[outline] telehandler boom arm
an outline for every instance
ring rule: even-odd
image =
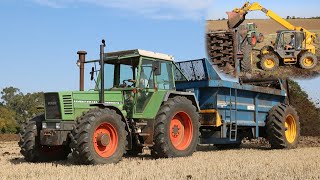
[[[240,8],[236,8],[231,12],[227,12],[228,16],[228,24],[229,28],[235,28],[239,26],[245,19],[245,17],[249,11],[259,11],[259,10],[263,12],[269,17],[283,26],[289,30],[293,30],[305,32],[306,36],[306,44],[311,45],[314,43],[316,37],[316,33],[311,32],[306,29],[302,27],[298,27],[293,25],[286,20],[281,17],[271,10],[266,9],[257,2],[251,3],[247,2]]]

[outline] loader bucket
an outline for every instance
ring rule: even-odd
[[[245,20],[245,16],[246,14],[234,12],[227,12],[228,16],[228,28],[231,29],[236,28]]]

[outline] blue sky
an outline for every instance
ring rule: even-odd
[[[206,0],[83,0],[0,0],[0,13],[1,25],[0,42],[0,59],[1,63],[0,70],[0,89],[9,86],[18,87],[24,92],[74,90],[78,89],[78,68],[75,63],[78,57],[75,53],[79,50],[88,50],[88,59],[98,59],[99,44],[102,38],[106,39],[108,51],[139,48],[173,55],[179,60],[206,57],[204,39],[205,19],[213,19],[225,17],[225,12],[241,5],[246,1]],[[312,0],[307,2],[313,6],[301,7],[301,1],[293,0],[261,0],[260,3],[284,16],[290,15],[301,16],[317,16],[320,1]],[[311,82],[301,82],[304,88],[310,92],[315,89],[320,89],[320,78]],[[259,18],[265,16],[260,13],[251,15]],[[93,84],[86,82],[86,88]]]

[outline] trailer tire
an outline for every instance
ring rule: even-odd
[[[196,148],[198,143],[199,137],[199,116],[196,111],[196,107],[192,103],[192,102],[185,97],[179,96],[175,96],[177,97],[170,98],[161,106],[155,120],[154,141],[154,145],[151,150],[152,157],[159,158],[183,157],[192,155]]]
[[[243,72],[250,73],[252,72],[252,68],[251,55],[252,47],[249,45],[245,45],[245,47],[244,45],[242,49],[243,57],[243,58],[240,63],[242,73]]]
[[[125,129],[125,124],[122,120],[122,117],[113,110],[106,108],[104,109],[98,108],[92,109],[85,113],[77,120],[76,124],[76,128],[73,129],[72,135],[74,138],[72,145],[73,149],[73,156],[76,162],[83,164],[106,164],[115,163],[119,162],[122,158],[127,144],[127,132]]]
[[[282,149],[286,148],[288,149],[292,149],[297,147],[298,141],[300,134],[300,124],[298,115],[294,108],[293,108],[289,105],[284,104],[280,104],[278,105],[273,107],[270,111],[267,117],[267,125],[266,123],[267,136],[271,145],[271,148],[276,149]]]
[[[70,148],[67,146],[42,146],[40,143],[40,139],[39,135],[41,128],[41,123],[44,119],[45,118],[43,114],[35,117],[22,125],[21,129],[19,133],[20,139],[18,143],[21,149],[20,151],[21,153],[24,157],[27,162],[45,162],[49,161],[66,160],[70,152]]]

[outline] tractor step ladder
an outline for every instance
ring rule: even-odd
[[[237,89],[230,88],[229,99],[229,109],[226,110],[225,116],[225,120],[228,125],[229,123],[229,140],[232,141],[236,141],[237,139]],[[232,92],[234,92],[234,96],[233,97]],[[234,103],[234,108],[233,105],[233,101]]]

